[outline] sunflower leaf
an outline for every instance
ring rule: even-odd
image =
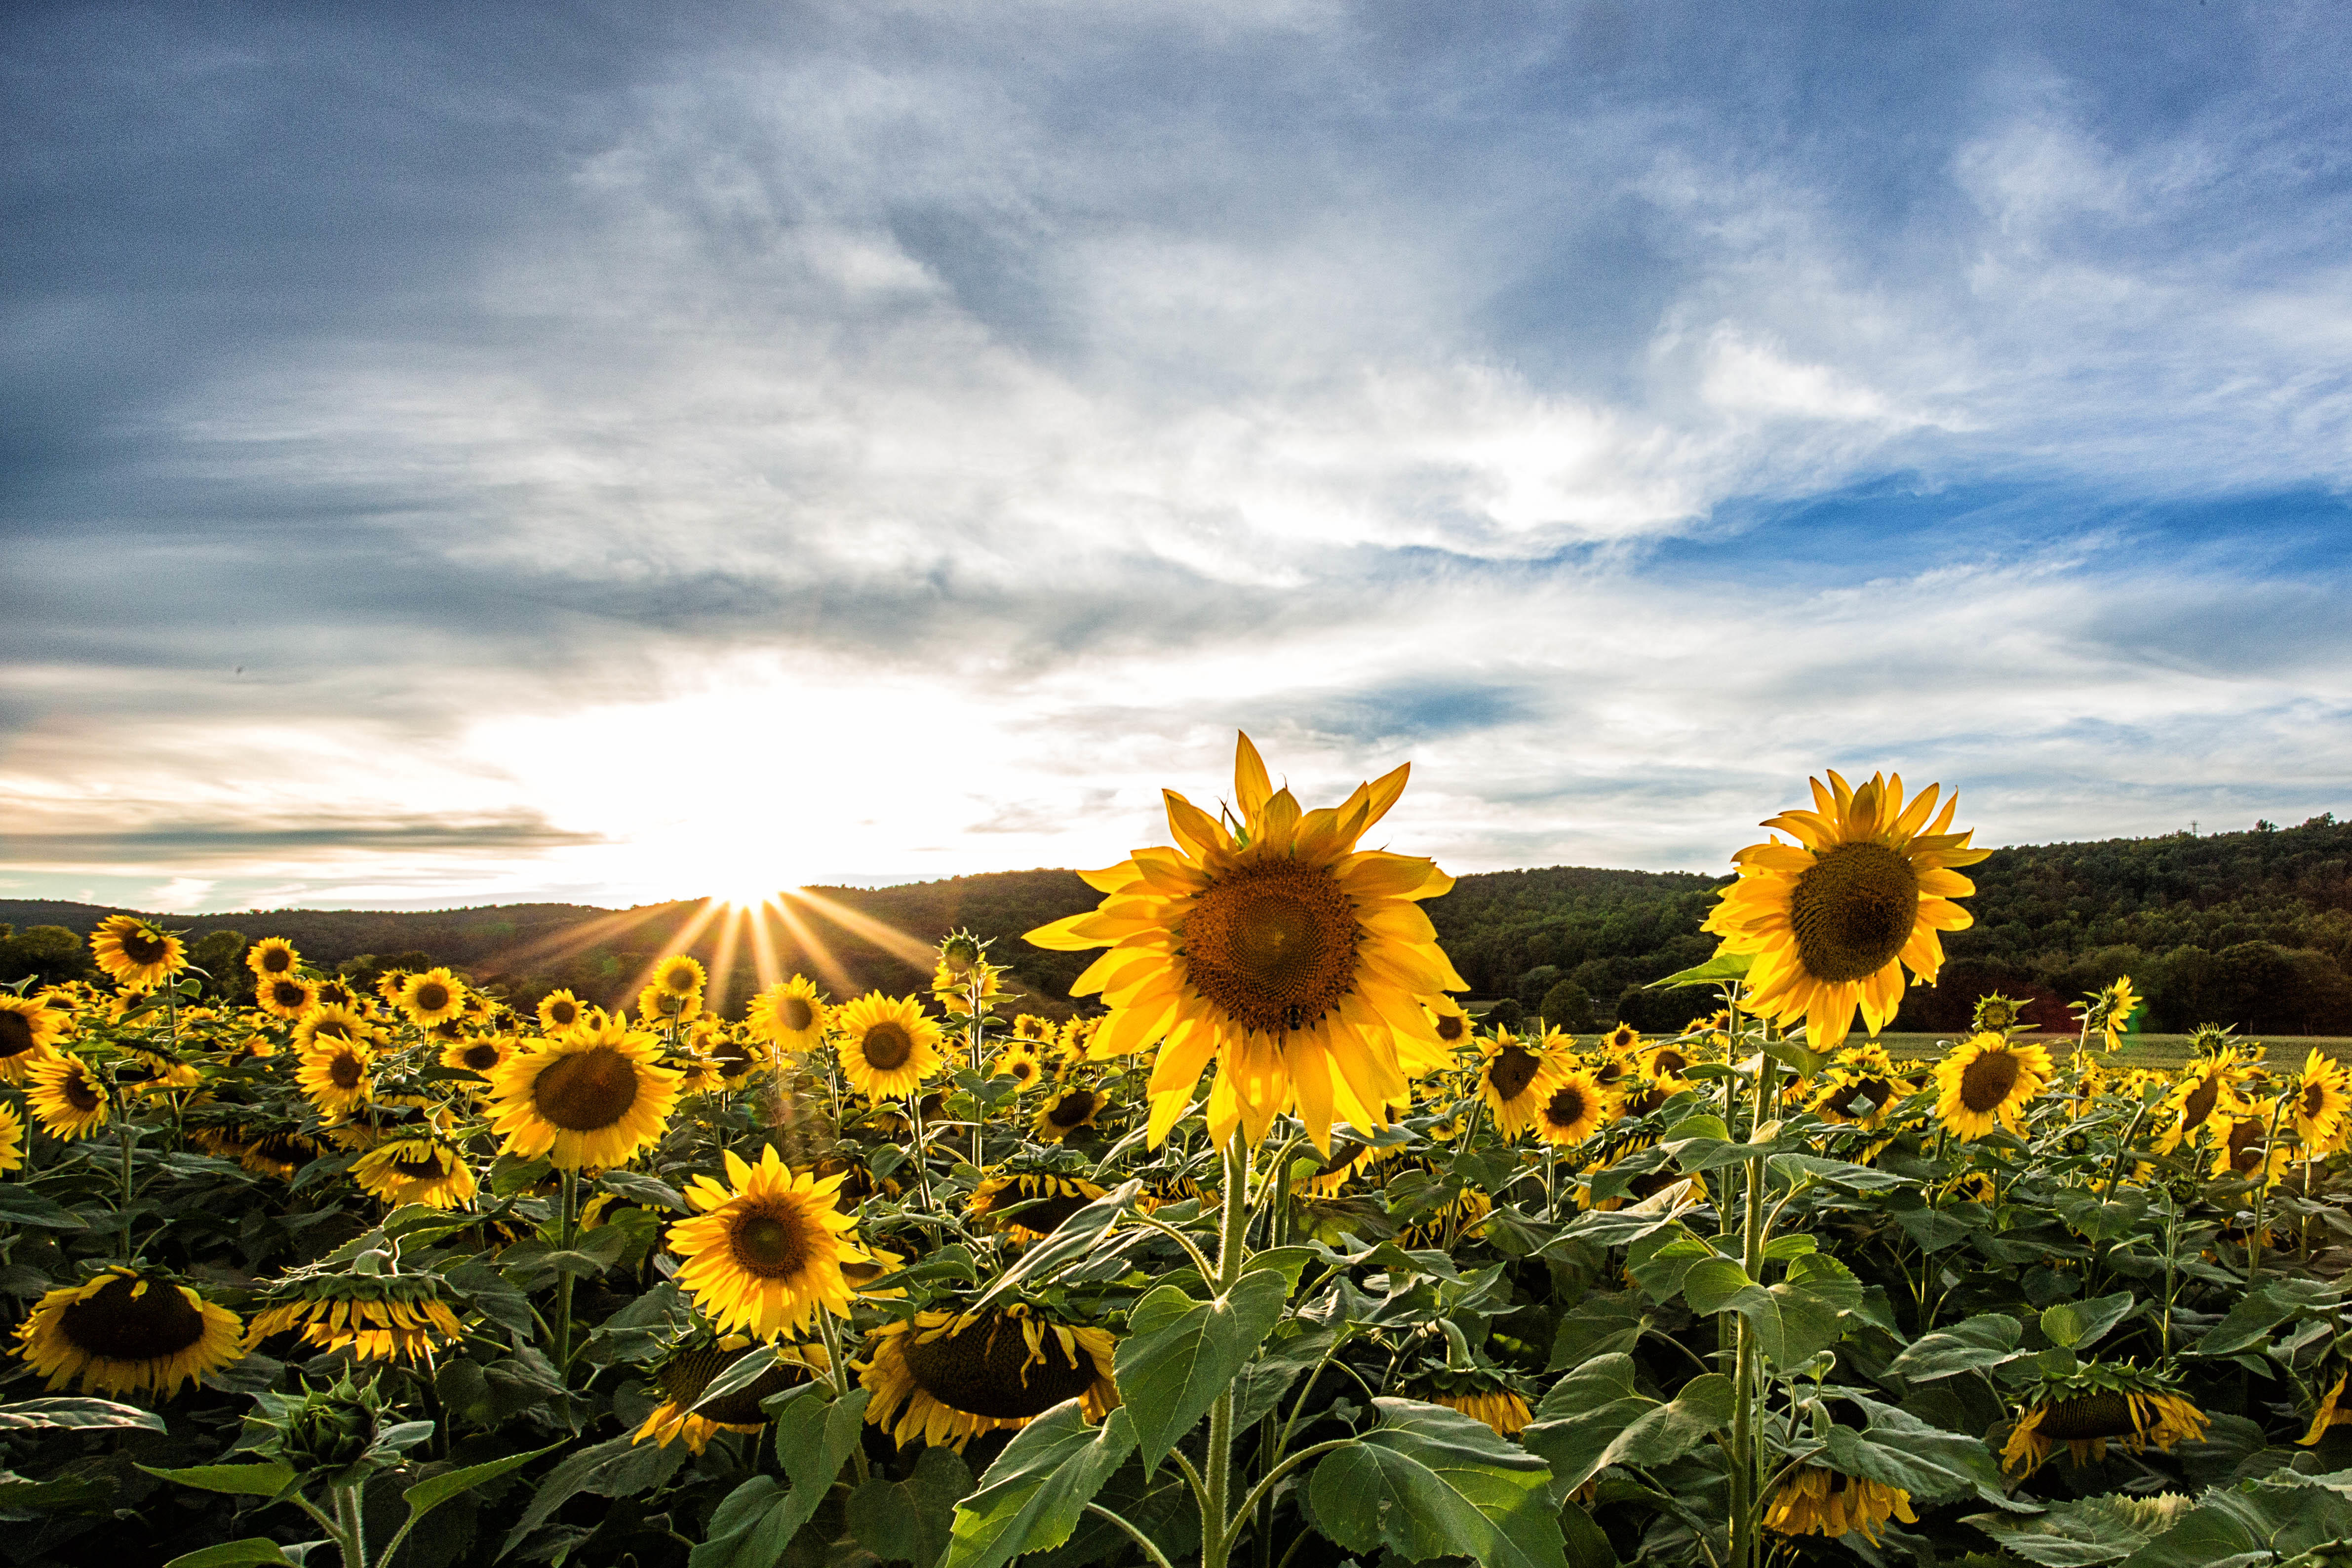
[[[2023,1331],[2018,1320],[2004,1313],[1985,1313],[1968,1319],[1948,1330],[1925,1334],[1904,1350],[1886,1369],[1887,1375],[1916,1383],[1939,1379],[1971,1371],[1988,1370],[2029,1353],[2018,1348]]]
[[[960,1455],[944,1447],[924,1449],[908,1480],[896,1482],[878,1476],[862,1484],[849,1497],[845,1516],[851,1536],[885,1562],[908,1562],[915,1568],[932,1568],[949,1546],[956,1505],[974,1488],[971,1472]]]
[[[559,1443],[438,1474],[405,1489],[402,1495],[409,1509],[408,1522],[411,1526],[432,1510],[455,1498],[564,1446]]]
[[[132,1406],[92,1397],[53,1396],[0,1405],[0,1430],[47,1428],[90,1429],[111,1427],[141,1427],[162,1432],[167,1428],[161,1415]]]
[[[142,1471],[180,1485],[232,1495],[277,1497],[299,1481],[298,1472],[284,1463],[268,1462],[253,1464],[233,1464],[170,1468],[139,1466]]]
[[[285,1553],[278,1542],[268,1538],[254,1537],[222,1542],[173,1558],[163,1564],[163,1568],[240,1568],[255,1564],[295,1564],[299,1560]]]
[[[1173,1286],[1161,1286],[1145,1296],[1129,1317],[1129,1331],[1117,1351],[1116,1375],[1134,1427],[1147,1478],[1171,1447],[1184,1436],[1236,1379],[1281,1316],[1289,1286],[1286,1275],[1276,1269],[1255,1269],[1243,1275],[1225,1294],[1202,1302]]]
[[[1087,1426],[1079,1400],[1072,1399],[1045,1413],[1017,1433],[983,1476],[977,1490],[959,1503],[944,1568],[1003,1568],[1019,1554],[1050,1551],[1067,1542],[1089,1501],[1117,1472],[1137,1444],[1128,1407],[1115,1409],[1098,1430]]]
[[[0,1184],[0,1223],[64,1230],[87,1228],[87,1221],[50,1200],[26,1190],[20,1184]]]
[[[1649,983],[1643,989],[1664,990],[1738,981],[1748,974],[1754,961],[1755,954],[1719,952],[1701,964],[1677,972],[1662,979]]]
[[[1383,1546],[1408,1562],[1465,1556],[1486,1568],[1566,1568],[1563,1536],[1548,1496],[1549,1467],[1471,1416],[1444,1407],[1393,1398],[1381,1398],[1379,1426],[1316,1464],[1307,1496],[1318,1528],[1349,1552],[1364,1558]]]
[[[699,1413],[722,1399],[751,1385],[773,1368],[780,1357],[774,1346],[761,1346],[751,1351],[726,1367],[708,1384],[693,1407],[693,1412]]]
[[[1076,1212],[1055,1229],[1050,1237],[1026,1249],[966,1311],[978,1314],[1023,1280],[1040,1279],[1059,1266],[1088,1256],[1097,1251],[1101,1237],[1131,1205],[1143,1185],[1139,1179],[1130,1179]]]

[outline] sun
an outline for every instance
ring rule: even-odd
[[[732,868],[719,873],[709,895],[718,903],[746,910],[776,902],[802,884],[787,871],[772,866],[751,869]]]

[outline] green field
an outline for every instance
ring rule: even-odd
[[[2128,1067],[2174,1068],[2189,1060],[2190,1037],[2180,1034],[2140,1034],[2127,1037],[2125,1044],[2107,1060]],[[2268,1048],[2267,1060],[2273,1065],[2298,1067],[2307,1049],[2315,1047],[2338,1058],[2352,1055],[2352,1039],[2341,1037],[2296,1037],[2278,1036],[2253,1040]],[[1938,1057],[1952,1041],[1952,1036],[1890,1032],[1877,1037],[1892,1055],[1901,1058]],[[2074,1047],[2074,1036],[2031,1037],[2052,1048],[2053,1058],[2063,1061]]]

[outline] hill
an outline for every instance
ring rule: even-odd
[[[1964,1025],[1974,998],[1995,988],[2032,1001],[2039,1023],[2066,1027],[2065,1001],[2126,973],[2150,1002],[2146,1027],[2170,1032],[2226,1021],[2254,1034],[2352,1035],[2352,827],[2329,815],[2289,829],[2003,847],[1973,869],[1975,927],[1948,936],[1943,984],[1910,991],[1895,1028],[1947,1033]],[[1010,964],[1024,1006],[1059,1015],[1087,955],[1042,952],[1019,942],[1023,931],[1089,906],[1097,897],[1072,870],[1038,868],[877,889],[820,888],[755,921],[689,901],[613,910],[566,904],[509,905],[440,911],[278,910],[164,918],[202,944],[215,971],[233,976],[236,942],[274,933],[290,938],[314,963],[367,975],[386,963],[446,963],[527,1005],[558,985],[605,1004],[626,1001],[656,958],[684,946],[713,971],[716,989],[737,1006],[767,973],[815,974],[837,995],[876,987],[901,994],[928,980],[921,950],[958,926],[993,940],[993,957]],[[1694,994],[1646,993],[1643,984],[1705,959],[1715,944],[1699,928],[1726,877],[1552,867],[1465,876],[1452,893],[1425,906],[1473,994],[1536,1007],[1564,981],[1584,991],[1600,1022],[1622,1017],[1648,1030],[1679,1026],[1696,1007]],[[80,940],[110,909],[47,900],[0,900],[0,977],[67,978],[87,968]]]

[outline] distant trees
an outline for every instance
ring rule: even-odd
[[[12,984],[29,976],[40,986],[89,978],[97,972],[84,936],[70,929],[54,924],[35,925],[19,933],[7,924],[0,923],[0,984]]]
[[[1542,997],[1539,1009],[1541,1017],[1548,1027],[1575,1033],[1591,1033],[1596,1026],[1591,997],[1585,988],[1573,980],[1562,978],[1551,985]]]

